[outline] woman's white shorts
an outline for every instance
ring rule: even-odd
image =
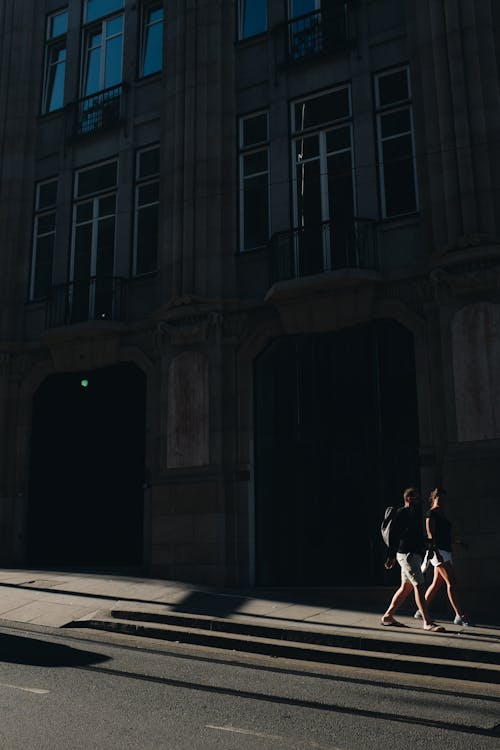
[[[439,549],[439,554],[441,559],[438,559],[435,551],[430,560],[431,566],[437,567],[444,563],[452,563],[452,555],[451,551]]]

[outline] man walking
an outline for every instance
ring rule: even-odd
[[[416,604],[422,615],[424,631],[441,632],[445,630],[430,619],[425,598],[425,580],[421,569],[422,561],[422,551],[425,547],[420,510],[420,494],[415,488],[411,487],[405,490],[403,494],[404,506],[397,511],[391,525],[388,556],[385,565],[385,569],[391,569],[397,560],[401,569],[401,585],[395,593],[389,606],[381,620],[383,626],[405,627],[394,618],[394,614],[403,603],[413,589]]]

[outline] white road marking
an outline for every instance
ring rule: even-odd
[[[32,693],[37,694],[47,694],[51,691],[43,689],[24,687],[5,683],[0,683],[0,687],[5,687]]]
[[[275,741],[286,742],[290,747],[290,738],[278,735],[274,735],[258,732],[251,730],[229,726],[205,725],[208,728],[215,730],[224,731],[239,734],[247,735]],[[313,749],[318,750],[342,750],[337,747],[321,745],[311,741],[308,746]]]
[[[257,732],[250,730],[228,726],[224,726],[206,725],[206,728],[222,731],[230,732],[234,733],[247,735],[273,740],[283,741],[286,739],[282,736],[272,735],[264,733]]]

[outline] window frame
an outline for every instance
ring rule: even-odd
[[[162,73],[163,69],[164,44],[165,22],[165,10],[163,0],[150,0],[141,4],[140,35],[140,41],[138,67],[138,79],[142,79]],[[144,73],[144,67],[147,48],[148,30],[154,25],[161,25],[162,29],[162,43],[160,65],[159,69],[149,73]],[[153,24],[147,23],[148,14],[156,8],[162,10],[162,16],[161,21],[154,22]]]
[[[160,161],[161,157],[160,144],[157,143],[141,148],[136,151],[135,166],[134,197],[134,220],[133,243],[132,268],[132,277],[139,278],[155,273],[158,269],[159,234],[160,218],[160,197],[159,193],[160,187],[160,178],[161,168]],[[156,250],[156,265],[154,269],[138,272],[138,241],[139,213],[141,209],[150,207],[156,205],[158,206],[158,242]],[[159,159],[158,172],[149,174],[145,177],[139,177],[140,159],[142,154],[154,150],[158,150]],[[141,188],[154,183],[158,183],[158,201],[139,206],[138,196]]]
[[[329,177],[327,165],[328,156],[332,153],[327,150],[326,137],[329,132],[348,126],[350,133],[350,148],[340,149],[334,153],[340,153],[349,151],[351,155],[351,170],[353,174],[352,182],[354,215],[356,214],[357,200],[355,173],[355,158],[353,112],[352,107],[352,87],[350,83],[343,84],[290,101],[291,125],[290,141],[292,166],[292,196],[293,226],[298,229],[297,167],[299,163],[296,157],[295,145],[300,139],[317,135],[319,143],[318,155],[317,159],[320,165],[321,207],[322,222],[330,221],[334,218],[330,215],[328,181]],[[298,103],[313,100],[341,90],[347,90],[348,114],[335,119],[329,119],[319,124],[301,129],[297,127],[295,116],[295,108]],[[314,160],[306,158],[303,163]]]
[[[53,236],[52,248],[51,269],[50,276],[52,280],[53,266],[53,261],[56,237],[57,205],[58,177],[52,177],[37,182],[35,188],[33,223],[31,266],[29,284],[29,292],[28,297],[30,302],[36,302],[46,299],[48,295],[48,289],[46,294],[39,296],[35,294],[35,285],[37,269],[38,242],[41,237]],[[56,183],[56,193],[54,203],[39,209],[40,188],[51,183]],[[40,219],[44,218],[51,215],[54,217],[54,227],[51,231],[42,233],[38,232],[38,226]]]
[[[92,202],[92,218],[86,222],[92,224],[90,252],[90,270],[89,279],[97,275],[97,232],[99,220],[113,216],[115,221],[114,230],[113,270],[116,264],[116,237],[118,209],[119,170],[120,166],[118,156],[110,159],[75,170],[74,179],[71,226],[71,252],[69,268],[70,281],[79,281],[75,277],[75,258],[76,228],[85,222],[76,222],[77,209],[81,204]],[[101,190],[97,190],[82,196],[78,196],[79,176],[83,173],[112,163],[116,164],[116,181],[114,187],[107,186]],[[95,202],[112,195],[116,197],[114,213],[100,218]]]
[[[420,209],[416,153],[414,119],[413,112],[412,83],[409,65],[405,64],[381,71],[374,75],[374,95],[376,122],[377,153],[381,212],[384,220],[403,218],[418,213]],[[410,135],[411,143],[411,159],[413,175],[413,188],[415,199],[415,205],[413,209],[398,213],[387,214],[387,204],[384,155],[383,147],[386,142]],[[407,98],[401,99],[396,99],[388,104],[381,105],[380,98],[379,82],[381,78],[402,72],[406,72],[408,92]],[[410,125],[410,129],[388,136],[382,136],[382,121],[385,116],[404,111],[408,111]]]
[[[238,241],[239,253],[246,253],[265,248],[271,237],[272,220],[271,215],[271,156],[269,126],[269,110],[263,109],[240,116],[238,124],[238,143],[239,147],[238,164],[239,173],[238,177],[239,199],[239,236]],[[266,243],[250,247],[245,247],[245,204],[244,200],[245,194],[245,183],[247,179],[258,177],[267,174],[267,222],[268,222]],[[261,141],[257,141],[247,146],[243,142],[244,121],[266,115],[266,122],[267,138]],[[267,170],[245,176],[244,163],[245,157],[265,151],[267,159]]]
[[[125,26],[125,16],[124,9],[88,22],[82,28],[82,55],[80,89],[80,98],[83,99],[94,96],[110,88],[117,88],[123,85],[124,48]],[[121,36],[121,46],[120,67],[121,73],[119,82],[110,86],[105,85],[107,50],[108,44],[110,40],[118,37]],[[90,37],[97,32],[101,35],[99,70],[99,87],[94,91],[87,94],[86,90],[88,79],[90,55]],[[120,17],[122,18],[122,28],[120,34],[109,36],[105,35],[103,31],[107,24]]]
[[[67,5],[51,13],[47,14],[45,28],[44,64],[43,75],[43,83],[40,109],[41,115],[48,115],[61,110],[65,105],[65,90],[66,74],[67,52],[67,39],[69,10]],[[60,106],[50,109],[48,107],[50,95],[49,86],[51,79],[50,72],[52,67],[56,67],[61,64],[63,65],[62,100]],[[51,20],[64,14],[66,15],[66,28],[64,32],[53,36],[50,35],[50,28]],[[52,50],[65,50],[65,57],[63,63],[52,63],[51,58]]]
[[[244,10],[243,2],[251,2],[251,0],[238,0],[236,17],[237,25],[237,38],[238,42],[243,42],[248,40],[257,38],[266,34],[269,32],[269,0],[265,0],[265,28],[255,33],[245,36],[243,32],[244,30],[244,17],[243,8]]]

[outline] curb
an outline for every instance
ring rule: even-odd
[[[215,648],[316,663],[358,667],[377,670],[425,675],[470,681],[500,684],[500,667],[493,664],[491,658],[494,654],[487,654],[469,649],[459,649],[431,644],[405,643],[345,635],[276,628],[205,617],[182,615],[160,615],[113,610],[111,615],[91,618],[72,622],[63,627],[70,628],[86,628],[170,642]]]

